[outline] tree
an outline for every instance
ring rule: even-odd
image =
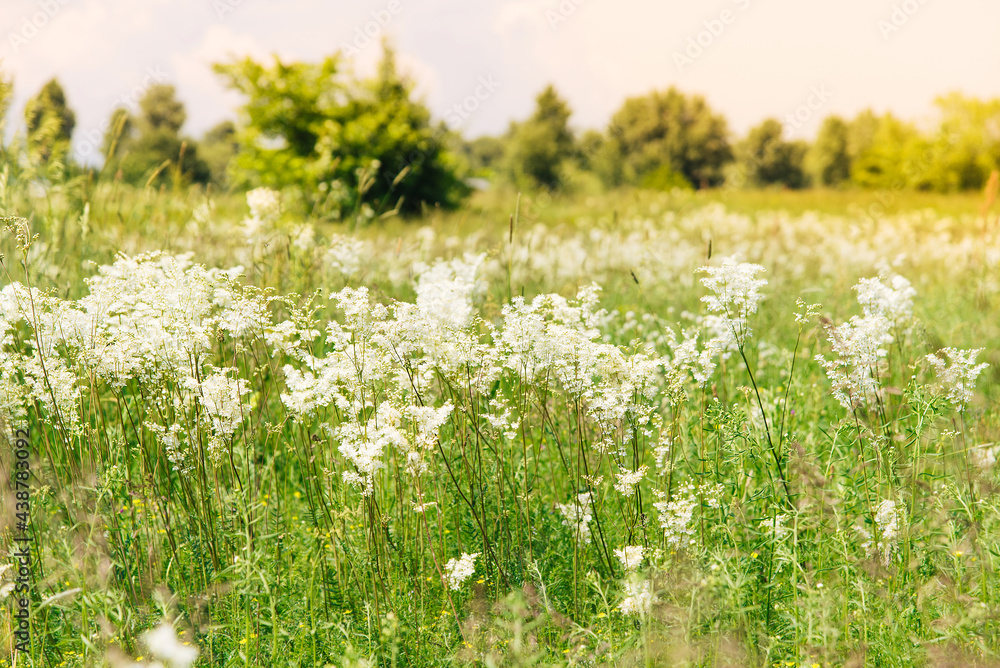
[[[596,172],[599,170],[599,165],[600,157],[605,150],[605,146],[606,140],[604,134],[598,130],[588,129],[583,133],[578,142],[578,153],[577,157],[580,168],[587,171]]]
[[[3,72],[0,70],[0,157],[5,156],[6,150],[4,143],[6,116],[11,104],[13,93],[13,79],[4,76]]]
[[[838,116],[829,116],[823,121],[815,142],[809,150],[807,157],[808,170],[816,183],[827,186],[838,186],[848,181],[850,177],[851,159],[849,151],[848,130],[848,124]]]
[[[728,139],[727,123],[722,115],[714,114],[702,96],[686,96],[673,88],[666,91],[656,91],[641,97],[629,98],[612,118],[607,134],[605,154],[600,161],[603,180],[610,185],[639,184],[652,173],[658,172],[661,176],[649,177],[661,182],[667,170],[678,174],[687,181],[700,187],[719,185],[723,179],[723,167],[733,158]]]
[[[910,179],[912,187],[926,188],[944,192],[983,188],[992,171],[1000,168],[1000,99],[982,100],[963,96],[959,92],[937,98],[935,102],[941,115],[940,127],[935,135],[921,142],[916,158],[930,163],[919,172],[920,179]]]
[[[912,159],[914,147],[920,138],[916,128],[888,113],[880,117],[867,110],[861,113],[852,123],[849,132],[849,148],[851,155],[851,179],[855,184],[868,188],[897,189],[907,187],[910,183],[922,179],[927,167]]]
[[[1000,166],[1000,100],[980,100],[952,94],[937,99],[936,104],[940,112],[940,123],[935,132],[928,134],[890,114],[879,116],[870,111],[861,112],[848,126],[848,152],[850,156],[852,181],[861,187],[888,189],[907,188],[948,192],[982,188],[992,171]]]
[[[804,142],[788,142],[783,139],[783,125],[777,120],[771,117],[749,131],[748,136],[737,146],[737,162],[740,172],[745,178],[746,184],[754,186],[783,185],[791,188],[801,188],[807,183],[803,165],[807,147]]]
[[[847,151],[852,164],[873,145],[880,123],[880,119],[871,109],[860,112],[848,125],[847,134]]]
[[[69,108],[64,91],[57,79],[53,78],[45,84],[37,94],[27,102],[25,109],[26,135],[29,154],[45,164],[54,157],[64,155],[68,149],[76,121],[74,112]]]
[[[323,200],[323,191],[343,193],[345,208],[361,202],[399,204],[404,211],[419,211],[423,205],[455,206],[469,190],[459,177],[459,162],[448,148],[449,132],[441,125],[433,127],[427,107],[413,99],[413,82],[398,73],[394,51],[387,47],[375,78],[359,81],[343,77],[337,57],[329,57],[318,63],[284,63],[276,58],[270,67],[248,59],[214,66],[228,86],[246,95],[237,134],[241,146],[230,171],[240,185],[299,188],[314,206]]]
[[[229,166],[239,149],[236,127],[232,121],[226,120],[218,124],[206,132],[199,144],[199,154],[208,167],[211,182],[220,187],[226,187],[229,183],[228,170]]]
[[[109,132],[105,139],[105,160],[115,160],[124,180],[140,185],[148,182],[163,183],[169,180],[205,183],[210,176],[208,166],[198,157],[196,143],[181,136],[180,131],[187,119],[183,104],[176,98],[176,91],[172,85],[157,84],[150,87],[139,101],[139,115],[135,116],[122,109],[116,109],[113,113]]]
[[[481,136],[469,141],[463,141],[461,150],[466,159],[473,174],[482,175],[491,175],[502,163],[506,144],[502,138],[493,136]]]
[[[567,102],[560,97],[553,86],[549,84],[536,98],[536,109],[526,121],[512,126],[509,136],[506,160],[509,173],[515,183],[530,188],[558,189],[562,182],[562,165],[574,155],[574,138],[568,122],[572,113]]]

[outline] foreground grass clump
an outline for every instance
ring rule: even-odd
[[[155,238],[126,224],[91,227],[43,216],[10,222],[0,303],[0,399],[7,441],[23,425],[32,433],[32,533],[35,543],[31,655],[36,665],[149,665],[155,660],[198,666],[653,665],[972,665],[997,660],[1000,515],[996,458],[998,356],[996,227],[971,217],[924,210],[888,218],[762,210],[749,215],[681,193],[636,198],[553,227],[525,200],[515,221],[481,211],[483,223],[432,217],[432,225],[374,227],[288,222],[276,196],[259,190],[243,221],[202,202],[179,202]],[[11,648],[12,606],[0,618],[0,642]],[[82,266],[74,243],[91,244],[100,263]]]

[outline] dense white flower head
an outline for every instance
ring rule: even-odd
[[[875,527],[874,536],[864,529],[858,528],[859,533],[867,539],[863,546],[871,557],[879,556],[884,566],[888,566],[893,552],[897,549],[901,528],[905,520],[903,508],[893,500],[882,500],[875,512],[874,521]]]
[[[645,581],[625,581],[625,597],[618,606],[619,611],[625,615],[644,617],[651,612],[652,605],[656,600],[650,590],[650,582]]]
[[[414,267],[419,274],[416,285],[416,305],[424,314],[436,318],[449,327],[460,329],[468,326],[471,322],[473,311],[472,298],[477,286],[476,275],[485,258],[484,253],[477,256],[467,254],[463,259],[456,258],[449,261],[439,260],[429,267],[425,265]]]
[[[814,358],[825,370],[832,384],[833,395],[844,408],[851,409],[860,404],[876,400],[880,391],[879,370],[888,352],[887,347],[893,340],[890,321],[881,315],[876,314],[862,317],[854,316],[846,323],[830,328],[829,341],[836,357],[829,360],[819,354]]]
[[[634,496],[636,487],[643,479],[648,469],[645,464],[634,471],[623,469],[616,475],[618,480],[614,488],[624,496],[629,497]]]
[[[11,592],[15,589],[16,584],[13,580],[13,574],[14,570],[12,564],[4,564],[0,566],[0,601],[2,601],[9,596]]]
[[[251,408],[241,399],[251,391],[245,379],[232,377],[231,372],[227,370],[214,370],[199,382],[192,377],[187,380],[187,386],[198,394],[200,402],[209,418],[214,432],[223,437],[232,436],[248,414]]]
[[[986,472],[994,468],[997,462],[998,454],[1000,454],[1000,447],[992,444],[985,444],[970,449],[969,453],[972,463],[981,471]]]
[[[668,545],[676,548],[681,546],[684,539],[694,534],[694,511],[699,506],[699,502],[694,485],[689,482],[680,487],[673,499],[669,501],[665,499],[653,504],[659,514],[660,525],[664,532]]]
[[[708,275],[700,280],[713,294],[701,297],[709,311],[725,317],[737,343],[741,346],[751,333],[748,324],[748,317],[756,312],[762,296],[758,290],[767,284],[767,280],[756,276],[765,270],[761,265],[736,261],[734,258],[725,258],[718,267],[705,266],[699,270]]]
[[[557,504],[557,508],[564,517],[563,524],[573,530],[575,538],[582,543],[590,543],[591,539],[590,522],[593,518],[592,511],[592,497],[590,491],[579,495],[570,504]]]
[[[884,273],[876,278],[861,278],[855,288],[858,302],[862,307],[865,316],[881,316],[894,325],[904,325],[913,318],[913,304],[916,292],[907,279],[897,274],[891,273]]]
[[[764,520],[759,523],[759,527],[761,531],[767,534],[774,540],[780,540],[790,534],[790,529],[785,525],[789,517],[785,514],[779,514],[770,519]]]
[[[373,253],[369,243],[359,239],[338,234],[330,237],[325,257],[326,264],[330,270],[347,278],[356,278],[360,276],[365,268],[365,264],[371,257]]]
[[[983,349],[961,350],[953,348],[945,348],[940,351],[938,355],[927,355],[926,360],[934,370],[937,378],[937,383],[942,390],[946,392],[946,399],[960,410],[964,410],[972,398],[977,377],[990,365],[986,363],[976,364],[976,358]],[[940,356],[947,358],[948,364]]]
[[[261,187],[249,191],[246,196],[247,204],[249,208],[251,217],[266,221],[274,221],[280,214],[280,194],[272,189],[265,187]]]
[[[614,553],[622,565],[623,569],[627,571],[632,571],[637,570],[645,555],[645,548],[642,546],[626,546],[619,549],[615,549]]]
[[[154,629],[143,634],[143,640],[153,656],[165,662],[171,668],[188,668],[193,665],[197,659],[199,652],[195,646],[181,642],[177,637],[172,625],[166,622]]]
[[[244,233],[248,242],[253,243],[260,241],[278,219],[280,215],[280,194],[270,188],[263,187],[248,191],[246,197],[250,215],[244,221]]]
[[[475,573],[475,561],[480,553],[475,553],[471,554],[463,553],[459,559],[450,559],[445,565],[444,570],[449,586],[453,590],[459,590],[464,582]]]

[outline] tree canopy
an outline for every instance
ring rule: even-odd
[[[561,170],[564,162],[573,156],[574,150],[574,137],[569,125],[569,119],[572,113],[567,102],[560,97],[553,86],[549,85],[537,96],[535,111],[526,121],[513,125],[509,134],[507,153],[507,168],[514,182],[525,187],[556,189],[560,187],[562,180]]]
[[[177,99],[174,85],[155,84],[150,86],[139,101],[139,112],[136,116],[122,107],[114,111],[105,140],[104,153],[107,160],[115,163],[124,180],[141,185],[147,183],[162,183],[168,180],[204,183],[209,179],[208,166],[197,156],[197,145],[191,140],[182,137],[180,131],[186,120],[184,105]]]
[[[68,149],[76,122],[75,113],[69,108],[64,91],[57,79],[53,78],[46,83],[37,94],[28,101],[25,108],[26,135],[29,154],[44,163],[55,156],[64,155]]]
[[[605,180],[611,185],[638,184],[649,174],[667,167],[697,187],[718,186],[723,180],[723,168],[733,157],[728,138],[728,128],[724,117],[713,112],[703,97],[685,95],[673,87],[665,91],[655,91],[645,96],[629,98],[612,118],[607,134],[607,154],[603,160]]]
[[[748,135],[737,147],[736,155],[739,172],[749,185],[758,186],[783,185],[792,188],[801,188],[807,183],[803,164],[807,146],[804,142],[788,142],[783,137],[784,128],[780,121],[772,118],[764,121],[749,131]]]
[[[338,57],[329,57],[318,63],[283,63],[276,57],[270,67],[248,58],[214,67],[229,86],[245,95],[238,135],[241,148],[230,171],[237,182],[247,186],[298,187],[315,203],[328,193],[338,193],[344,208],[364,203],[399,205],[402,210],[415,211],[426,205],[455,206],[468,189],[460,178],[458,160],[447,148],[448,131],[442,126],[432,126],[430,111],[413,97],[413,83],[398,71],[395,53],[387,47],[377,73],[371,80],[357,80],[343,74]]]

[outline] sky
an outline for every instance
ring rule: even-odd
[[[783,120],[791,137],[812,138],[824,116],[835,113],[850,116],[868,107],[922,123],[932,123],[934,97],[953,91],[984,98],[1000,97],[1000,2],[993,0],[438,0],[0,0],[0,70],[15,79],[15,98],[8,131],[23,127],[23,103],[49,79],[57,75],[77,116],[76,150],[90,155],[114,106],[132,106],[146,85],[158,81],[174,84],[189,113],[185,133],[196,137],[221,120],[235,117],[241,98],[224,87],[210,64],[248,55],[261,59],[316,61],[339,50],[351,54],[352,67],[361,74],[372,72],[381,54],[381,39],[389,37],[431,112],[469,137],[503,132],[511,121],[530,115],[538,91],[551,82],[572,107],[574,128],[602,128],[627,97],[670,87],[705,96],[711,106],[725,115],[737,135],[770,116]]]

